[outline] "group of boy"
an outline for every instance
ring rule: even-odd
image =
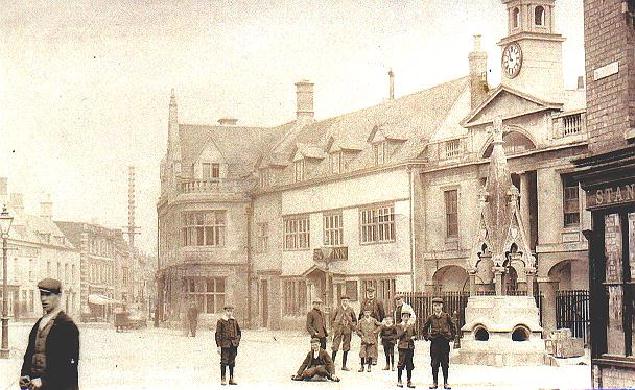
[[[412,382],[412,372],[414,368],[414,359],[415,341],[417,336],[415,311],[404,300],[403,295],[397,294],[394,316],[385,316],[382,300],[375,298],[375,290],[370,287],[366,298],[362,301],[360,314],[358,318],[349,304],[350,297],[344,296],[340,297],[341,305],[330,314],[333,333],[332,353],[330,357],[326,351],[326,342],[328,335],[325,318],[321,309],[322,301],[318,298],[313,301],[313,307],[307,316],[307,330],[311,338],[311,349],[296,374],[292,376],[292,380],[301,381],[318,381],[331,380],[338,383],[339,379],[335,374],[334,362],[341,344],[343,351],[342,370],[349,371],[347,363],[353,332],[361,338],[359,355],[360,365],[358,372],[371,371],[371,367],[376,364],[378,355],[378,337],[383,347],[386,363],[384,370],[395,370],[395,345],[399,353],[399,360],[397,364],[397,387],[403,387],[402,374],[405,368],[408,389],[416,387]],[[431,342],[430,351],[433,382],[429,389],[438,389],[438,373],[441,366],[444,380],[443,389],[450,389],[448,382],[449,354],[449,344],[455,337],[456,327],[451,316],[443,311],[443,299],[436,297],[432,299],[433,312],[424,322],[422,331],[424,339]]]

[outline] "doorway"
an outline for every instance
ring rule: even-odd
[[[261,298],[262,302],[261,321],[261,326],[266,327],[268,326],[268,282],[266,279],[262,279],[264,280],[261,280]]]

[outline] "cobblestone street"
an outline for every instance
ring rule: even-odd
[[[100,324],[81,324],[80,389],[201,389],[220,388],[218,362],[212,331],[200,331],[196,338],[188,338],[173,330],[151,328],[123,333],[116,333],[114,328]],[[341,363],[341,351],[337,359],[337,374],[341,379],[340,383],[318,383],[302,384],[290,381],[290,377],[298,368],[308,349],[307,338],[296,333],[245,331],[237,359],[236,377],[239,387],[258,388],[349,388],[382,389],[396,387],[396,373],[381,370],[383,365],[381,360],[371,373],[358,373],[359,362],[357,358],[359,339],[354,338],[348,365],[354,370],[347,372],[339,370]],[[574,365],[563,367],[541,366],[537,367],[499,368],[492,367],[450,365],[450,382],[454,389],[499,388],[550,389],[578,389],[591,387],[589,365]],[[28,323],[11,324],[10,332],[11,360],[0,362],[0,390],[18,388],[17,383],[21,361],[29,329]],[[432,379],[429,370],[428,343],[417,341],[413,379],[418,388],[426,388]]]

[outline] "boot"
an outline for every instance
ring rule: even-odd
[[[232,366],[229,367],[230,375],[229,385],[237,385],[237,384],[234,380],[234,367]]]
[[[444,385],[444,389],[449,389],[447,390],[451,389],[451,386],[446,383]]]
[[[221,385],[225,385],[227,384],[226,377],[226,367],[225,365],[221,365]]]
[[[359,372],[363,372],[364,370],[364,358],[361,358],[361,365],[359,370],[357,371]]]
[[[403,384],[401,380],[399,379],[397,383],[397,386],[401,388],[403,387]]]
[[[368,368],[367,369],[368,372],[371,372],[372,360],[371,358],[368,358],[367,361]]]
[[[409,381],[407,383],[407,387],[410,388],[416,388],[416,386]]]
[[[344,351],[343,360],[343,364],[341,369],[345,371],[349,371],[350,370],[347,366],[347,363],[348,351]]]
[[[395,368],[394,357],[391,362],[391,370],[394,371],[395,371]]]
[[[234,381],[233,376],[230,376],[229,385],[236,385],[238,384]]]

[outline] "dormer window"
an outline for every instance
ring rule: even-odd
[[[269,171],[265,168],[259,170],[259,178],[260,186],[261,188],[265,188],[269,186]]]
[[[535,25],[538,26],[544,26],[545,24],[545,10],[543,6],[537,6],[535,9]]]
[[[329,158],[330,172],[333,174],[337,174],[342,172],[342,155],[341,151],[336,151],[338,152],[333,152],[329,154]]]
[[[215,163],[202,163],[202,175],[204,180],[217,179],[219,178],[219,164]]]
[[[520,11],[518,7],[515,7],[512,12],[513,28],[518,28],[520,23]]]
[[[304,180],[305,172],[305,163],[304,159],[299,160],[294,162],[295,174],[295,181],[296,183]]]
[[[375,160],[375,165],[379,165],[383,164],[389,160],[387,144],[386,140],[373,145]]]

